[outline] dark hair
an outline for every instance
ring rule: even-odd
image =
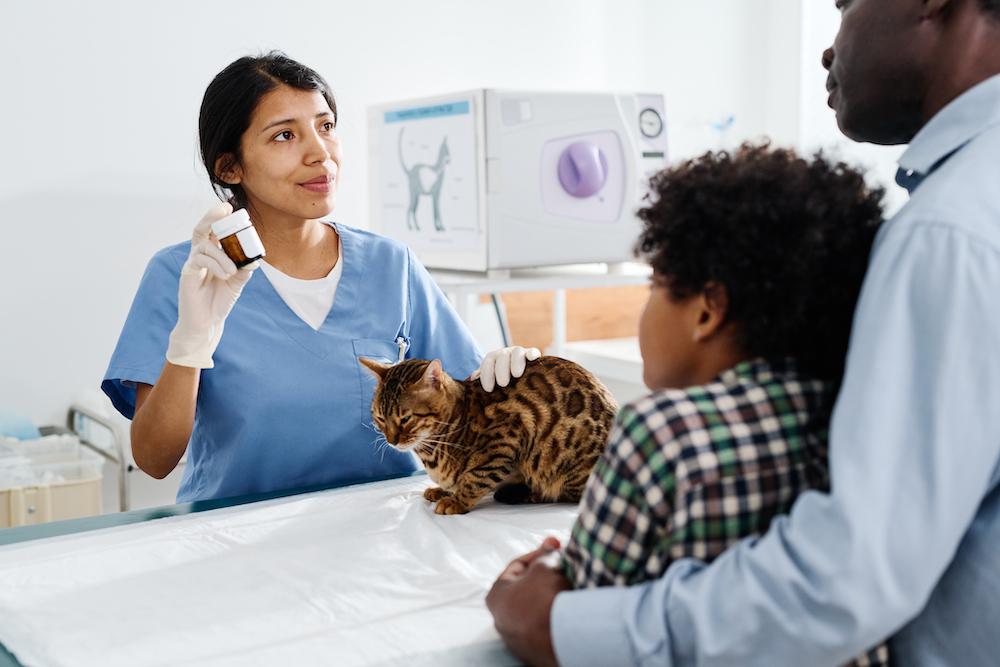
[[[983,10],[993,16],[993,18],[1000,20],[1000,0],[980,0],[980,4]]]
[[[316,72],[279,51],[272,51],[264,55],[243,57],[233,62],[216,75],[205,91],[199,113],[199,133],[201,156],[213,186],[221,198],[231,200],[235,208],[246,207],[246,194],[240,185],[230,185],[221,180],[215,168],[219,158],[228,154],[232,160],[222,162],[222,172],[241,160],[240,140],[250,123],[251,116],[263,96],[279,86],[284,85],[301,90],[318,91],[323,95],[333,112],[335,125],[337,120],[337,109],[334,97],[327,82]]]
[[[709,153],[658,173],[651,180],[650,204],[637,212],[645,227],[635,248],[665,280],[671,299],[684,299],[702,292],[711,283],[723,285],[728,297],[727,321],[734,323],[741,352],[774,360],[793,356],[801,368],[819,378],[840,382],[854,309],[875,234],[882,221],[883,189],[866,187],[863,175],[841,162],[831,163],[819,152],[809,161],[790,150],[772,149],[767,145],[744,144],[737,151]]]

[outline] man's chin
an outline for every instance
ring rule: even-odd
[[[860,143],[879,143],[873,140],[873,133],[857,123],[851,116],[849,112],[845,110],[842,103],[834,108],[837,125],[842,134],[852,141]]]
[[[834,110],[838,127],[845,136],[855,142],[889,146],[906,144],[911,140],[919,128],[912,128],[900,123],[889,125],[877,122],[865,122],[857,113],[852,113],[850,108],[845,106],[842,97]],[[865,114],[866,118],[880,120],[893,117],[893,112],[888,111]],[[900,112],[894,112],[897,117]]]
[[[863,137],[863,134],[855,131],[848,122],[845,122],[843,114],[837,113],[836,116],[837,125],[842,134],[853,141],[861,143],[867,142]]]

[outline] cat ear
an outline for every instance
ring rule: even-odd
[[[370,371],[380,380],[384,379],[386,373],[389,369],[391,365],[384,364],[368,358],[359,357],[358,359],[359,363]]]
[[[438,390],[443,386],[445,373],[439,360],[435,359],[429,363],[423,375],[421,382],[426,387],[434,390]]]

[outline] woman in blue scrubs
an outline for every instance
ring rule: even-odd
[[[156,478],[165,477],[188,452],[177,501],[190,501],[374,478],[417,469],[412,455],[378,445],[369,412],[375,381],[358,363],[359,356],[392,362],[405,358],[439,358],[450,375],[465,378],[479,368],[482,357],[473,339],[424,268],[404,245],[368,232],[323,220],[334,208],[342,160],[335,101],[327,84],[317,73],[279,53],[234,61],[213,80],[203,98],[199,122],[202,157],[215,188],[238,208],[246,208],[267,250],[265,272],[255,264],[238,270],[209,235],[210,223],[232,211],[228,203],[211,210],[195,229],[192,241],[165,248],[151,258],[101,386],[121,413],[132,420],[132,448],[137,465]],[[510,348],[495,366],[491,355],[483,365],[484,385],[506,380]],[[523,369],[524,350],[514,349],[514,375]]]

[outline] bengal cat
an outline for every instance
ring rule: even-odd
[[[409,360],[390,366],[366,358],[359,361],[379,378],[372,404],[373,421],[391,446],[400,451],[414,450],[437,486],[426,488],[423,498],[435,504],[436,514],[464,514],[484,496],[495,491],[494,498],[502,502],[578,502],[591,471],[604,448],[618,406],[606,387],[581,366],[560,357],[544,356],[527,364],[524,375],[487,393],[476,378],[457,381],[444,372],[439,361]]]

